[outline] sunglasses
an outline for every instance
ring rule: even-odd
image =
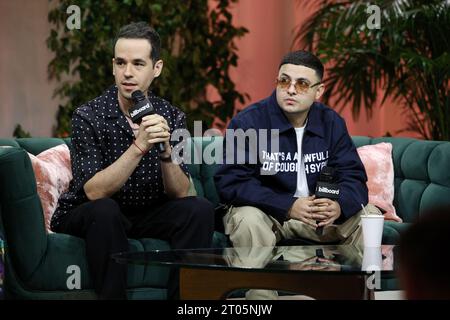
[[[297,93],[305,93],[310,89],[322,83],[318,82],[312,85],[306,80],[304,79],[299,79],[294,81],[294,86]],[[281,88],[282,89],[289,89],[290,86],[293,81],[291,79],[282,77],[284,78],[277,78],[276,81],[277,86]]]

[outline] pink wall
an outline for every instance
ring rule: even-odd
[[[47,75],[47,67],[53,55],[47,47],[45,42],[50,32],[50,26],[47,20],[48,11],[56,3],[46,0],[0,0],[0,106],[0,138],[11,137],[15,126],[20,123],[25,130],[30,132],[34,136],[51,136],[60,99],[52,97],[57,81],[49,81]]]
[[[244,37],[237,41],[239,58],[238,65],[232,72],[232,77],[236,83],[238,90],[250,94],[251,99],[248,103],[257,101],[269,95],[274,88],[274,80],[276,76],[280,59],[286,53],[294,49],[301,49],[301,46],[292,47],[295,30],[312,14],[316,11],[318,2],[314,1],[280,0],[240,0],[232,9],[235,25],[245,27],[250,31]],[[366,111],[362,111],[358,119],[353,119],[350,108],[345,108],[341,114],[345,117],[350,134],[355,135],[382,136],[388,132],[395,136],[415,136],[415,133],[397,133],[398,130],[403,129],[406,121],[405,112],[398,106],[388,101],[381,107],[379,99],[371,118],[367,120]],[[237,106],[238,110],[244,106]]]
[[[51,27],[46,19],[50,7],[56,3],[45,0],[28,0],[0,1],[0,80],[0,137],[10,137],[15,125],[19,123],[34,136],[49,136],[54,125],[57,108],[60,101],[52,96],[57,81],[50,82],[47,77],[47,66],[53,55],[47,48],[45,42]],[[309,15],[316,10],[317,2],[306,0],[239,0],[232,9],[235,24],[244,26],[251,31],[236,43],[239,49],[239,65],[231,72],[239,90],[250,95],[251,99],[247,104],[261,99],[269,95],[273,89],[279,61],[284,54],[292,49],[292,44],[295,28],[301,25]],[[401,109],[392,104],[387,103],[381,108],[376,108],[371,120],[366,120],[364,111],[358,120],[353,120],[348,109],[341,113],[346,118],[350,133],[354,135],[363,135],[380,136],[389,131],[393,134],[404,126],[404,115]],[[238,110],[244,106],[237,106]]]

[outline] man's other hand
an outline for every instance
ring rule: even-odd
[[[302,197],[297,199],[292,206],[288,212],[288,218],[298,220],[314,228],[317,228],[316,220],[313,216],[313,210],[315,196],[310,196],[308,197]]]
[[[340,206],[338,202],[330,199],[325,198],[313,199],[312,212],[312,218],[317,221],[319,221],[318,226],[323,227],[327,225],[331,225],[335,220],[339,218],[341,214],[341,210]]]

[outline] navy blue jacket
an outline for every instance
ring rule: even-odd
[[[250,129],[267,129],[270,136],[270,129],[279,129],[279,153],[272,152],[274,148],[269,142],[267,147],[263,147],[261,142],[263,135],[259,137],[256,146],[249,137],[241,150],[234,146],[234,155],[228,149],[228,160],[226,146],[233,140],[226,136],[224,143],[224,163],[219,168],[215,176],[216,187],[223,203],[239,206],[255,206],[282,222],[286,220],[288,211],[296,199],[294,195],[297,187],[297,140],[295,130],[286,117],[277,102],[275,90],[271,96],[250,106],[236,115],[230,122],[228,129],[242,129],[246,131]],[[336,170],[335,181],[339,184],[340,192],[338,202],[341,208],[342,215],[335,223],[341,223],[361,210],[361,203],[365,206],[368,202],[367,176],[363,165],[357,153],[355,145],[348,133],[344,119],[333,110],[321,103],[315,101],[310,109],[303,137],[302,148],[305,165],[306,176],[310,194],[314,193],[318,177],[321,170],[325,165],[332,167]],[[245,153],[246,158],[238,162],[236,156],[240,152]],[[234,164],[229,160],[234,156]]]

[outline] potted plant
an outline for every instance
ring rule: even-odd
[[[364,1],[339,1],[323,0],[318,11],[300,28],[296,36],[296,41],[306,42],[306,49],[316,51],[325,62],[330,62],[331,67],[327,71],[326,82],[328,89],[325,95],[325,103],[333,95],[336,99],[336,105],[342,107],[351,106],[353,115],[357,116],[362,106],[370,113],[379,95],[383,92],[383,102],[389,97],[409,110],[413,117],[409,121],[408,129],[417,131],[424,139],[443,140],[450,140],[450,99],[449,95],[450,55],[450,5],[448,1],[440,0],[423,1],[415,0],[379,0],[370,2]],[[379,11],[378,24],[374,26],[370,19]]]
[[[54,133],[58,136],[70,136],[70,118],[74,109],[102,92],[113,82],[111,59],[113,54],[112,40],[120,27],[133,21],[147,21],[159,32],[162,42],[162,58],[164,62],[164,75],[155,81],[152,90],[186,112],[189,119],[202,120],[209,126],[216,116],[223,120],[232,115],[236,101],[244,103],[246,95],[237,91],[229,73],[230,68],[237,65],[238,60],[237,49],[234,43],[235,39],[244,35],[248,30],[233,25],[229,6],[238,0],[207,0],[185,1],[146,0],[96,1],[84,0],[58,0],[56,7],[49,12],[48,18],[52,25],[52,29],[46,45],[56,54],[48,68],[50,77],[62,81],[55,92],[65,103],[59,107],[57,126]],[[74,4],[79,10],[81,19],[79,29],[70,29],[65,26],[70,15],[65,11]],[[206,99],[206,91],[208,86],[215,88],[219,96],[219,100],[211,102]]]

